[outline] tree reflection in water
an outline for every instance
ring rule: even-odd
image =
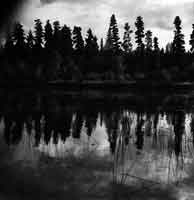
[[[64,157],[73,152],[77,155],[87,151],[98,151],[100,145],[106,144],[103,150],[107,153],[110,148],[110,154],[114,155],[114,165],[113,170],[114,176],[114,180],[126,181],[131,178],[125,177],[130,175],[143,177],[146,179],[152,179],[163,181],[177,181],[179,176],[185,177],[185,159],[190,159],[193,146],[189,143],[193,143],[193,114],[190,118],[190,124],[188,121],[186,126],[190,126],[191,133],[186,134],[185,125],[190,116],[181,111],[168,114],[156,114],[139,113],[128,110],[124,110],[118,113],[113,111],[106,113],[75,113],[58,115],[54,118],[50,116],[46,117],[43,115],[37,119],[31,119],[27,121],[19,119],[15,120],[8,120],[4,117],[4,137],[7,144],[16,147],[15,154],[18,159],[29,159],[33,160],[33,156],[35,149],[52,157]],[[99,132],[103,132],[104,136]]]
[[[43,154],[53,158],[64,158],[70,155],[79,157],[86,154],[97,155],[102,157],[106,155],[114,159],[112,167],[113,182],[124,184],[131,184],[144,181],[151,181],[159,183],[176,183],[188,176],[188,164],[192,162],[193,156],[194,132],[194,113],[176,109],[163,111],[156,110],[142,109],[131,107],[127,104],[116,105],[92,102],[71,103],[72,99],[68,99],[60,97],[60,101],[55,97],[53,101],[52,98],[41,97],[38,101],[38,106],[29,101],[15,102],[21,106],[13,105],[9,100],[5,106],[0,107],[1,115],[3,120],[1,124],[4,140],[9,147],[14,148],[14,157],[18,160],[32,161],[36,163],[39,155]]]

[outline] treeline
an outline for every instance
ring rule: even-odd
[[[48,19],[45,25],[37,18],[34,23],[33,31],[31,30],[26,34],[24,30],[23,25],[17,22],[15,24],[12,32],[8,34],[5,44],[1,46],[0,59],[0,77],[2,81],[45,81],[68,80],[78,81],[87,80],[95,80],[102,81],[106,80],[123,81],[139,80],[174,81],[194,81],[194,23],[192,27],[193,29],[191,34],[189,43],[191,47],[189,51],[185,50],[184,34],[182,32],[181,20],[179,16],[175,17],[174,24],[174,37],[173,41],[168,43],[165,48],[159,48],[159,38],[153,36],[151,30],[145,30],[143,18],[140,15],[135,22],[135,30],[133,31],[128,23],[125,23],[122,41],[119,37],[119,31],[115,14],[111,16],[109,28],[104,42],[102,38],[99,42],[92,29],[88,29],[85,39],[82,35],[82,28],[78,26],[74,26],[73,30],[66,25],[61,25],[59,21],[51,23]],[[133,32],[135,36],[135,46],[133,46],[132,37]]]

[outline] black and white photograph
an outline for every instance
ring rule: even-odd
[[[194,200],[194,0],[2,0],[0,16],[0,200]]]

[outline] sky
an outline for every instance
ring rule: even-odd
[[[179,15],[182,20],[183,32],[185,35],[187,49],[189,39],[192,29],[192,24],[194,24],[194,0],[26,0],[26,2],[19,13],[18,18],[27,30],[28,29],[33,27],[34,19],[40,18],[44,24],[47,19],[53,20],[60,20],[61,24],[65,24],[73,28],[74,25],[82,27],[84,36],[88,28],[92,28],[93,32],[99,38],[106,38],[108,28],[111,15],[115,13],[120,33],[120,38],[123,39],[123,31],[124,23],[128,22],[132,29],[135,30],[134,23],[136,19],[140,14],[143,17],[145,25],[145,30],[151,29],[154,36],[159,36],[160,46],[165,47],[165,45],[173,39],[173,23],[175,16]]]

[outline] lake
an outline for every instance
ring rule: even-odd
[[[144,199],[150,200],[154,199],[185,200],[194,199],[194,106],[194,92],[174,91],[169,92],[161,91],[135,91],[127,92],[91,90],[85,90],[81,92],[56,90],[44,90],[38,91],[30,89],[16,90],[10,90],[0,89],[0,154],[1,158],[0,171],[0,199],[85,199],[119,199]]]

